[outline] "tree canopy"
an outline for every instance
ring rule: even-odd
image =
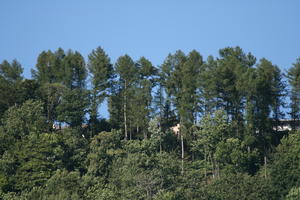
[[[300,57],[286,73],[278,66],[265,58],[257,60],[255,56],[239,47],[226,47],[219,50],[219,55],[205,58],[196,50],[185,52],[178,50],[168,55],[160,66],[154,66],[150,59],[143,56],[135,60],[127,54],[120,56],[114,63],[100,45],[88,54],[87,59],[77,51],[61,49],[44,51],[39,54],[31,79],[24,78],[22,65],[16,59],[11,62],[4,60],[0,66],[0,200],[18,199],[49,200],[72,199],[158,199],[173,200],[184,199],[267,199],[299,199],[300,177],[300,129]],[[104,114],[100,108],[107,101],[108,119],[103,118]]]

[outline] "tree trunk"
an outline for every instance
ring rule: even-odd
[[[131,121],[129,121],[129,140],[132,140],[132,128]]]
[[[125,138],[123,139],[127,140],[128,135],[127,130],[127,98],[126,94],[127,96],[126,92],[127,88],[126,87],[126,82],[125,80],[125,85],[124,100],[124,130],[125,136],[124,136]]]
[[[160,155],[162,152],[162,146],[161,137],[160,140]]]
[[[211,169],[212,177],[215,178],[214,164],[213,159],[211,155],[212,154],[209,154],[208,161],[210,164],[211,162]]]
[[[264,159],[264,177],[267,178],[267,158],[265,154]]]
[[[205,162],[204,173],[206,179],[207,176],[206,163],[207,161],[206,148],[204,148],[204,156]]]
[[[181,150],[182,154],[181,152],[182,166],[181,165],[182,169],[182,173],[181,171],[182,175],[184,171],[184,164],[183,166],[184,162],[184,148],[183,137],[182,133],[180,133],[181,135]]]

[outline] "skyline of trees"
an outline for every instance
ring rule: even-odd
[[[19,61],[3,61],[0,66],[0,199],[189,199],[274,199],[297,198],[300,185],[299,166],[300,132],[296,130],[296,122],[292,125],[292,130],[279,131],[280,119],[290,116],[295,122],[300,118],[299,100],[300,96],[300,57],[286,74],[275,64],[264,58],[257,61],[252,53],[245,52],[239,47],[227,47],[219,50],[219,57],[210,57],[204,58],[196,49],[186,54],[180,50],[169,54],[161,66],[156,67],[144,56],[135,61],[127,54],[120,56],[114,64],[102,48],[98,47],[89,54],[87,60],[77,51],[58,49],[54,51],[42,51],[38,57],[36,67],[32,71],[33,79],[25,79],[22,74],[23,70]],[[110,118],[102,119],[98,109],[107,99]],[[179,132],[175,134],[170,127],[180,124]]]

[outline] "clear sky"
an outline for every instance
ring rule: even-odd
[[[209,55],[218,56],[218,49],[230,46],[240,46],[245,52],[250,52],[259,59],[265,57],[284,70],[289,69],[300,55],[300,0],[200,0],[86,0],[0,0],[0,61],[6,59],[10,61],[15,58],[24,66],[25,77],[30,78],[30,69],[34,68],[38,54],[44,50],[55,50],[60,47],[79,51],[85,58],[96,46],[102,46],[113,62],[120,56],[126,53],[136,60],[142,55],[151,60],[154,65],[160,65],[168,54],[180,49],[187,53],[193,49],[197,49],[205,58]]]

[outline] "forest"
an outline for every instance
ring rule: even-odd
[[[255,56],[239,47],[228,47],[220,49],[217,57],[209,56],[205,59],[196,49],[186,53],[180,50],[169,54],[161,65],[155,66],[144,56],[135,61],[128,55],[122,55],[113,63],[102,47],[96,47],[86,58],[77,51],[61,49],[44,51],[39,54],[30,79],[24,77],[22,65],[16,60],[9,61],[4,60],[0,65],[0,200],[119,200],[190,200],[194,199],[205,200],[269,200],[276,199],[296,200],[300,199],[300,130],[296,130],[300,127],[300,58],[296,60],[292,66],[282,66],[284,70],[265,58],[257,60]],[[290,128],[284,130],[281,126],[283,119],[290,119]],[[108,119],[103,118],[103,104],[107,104]]]

